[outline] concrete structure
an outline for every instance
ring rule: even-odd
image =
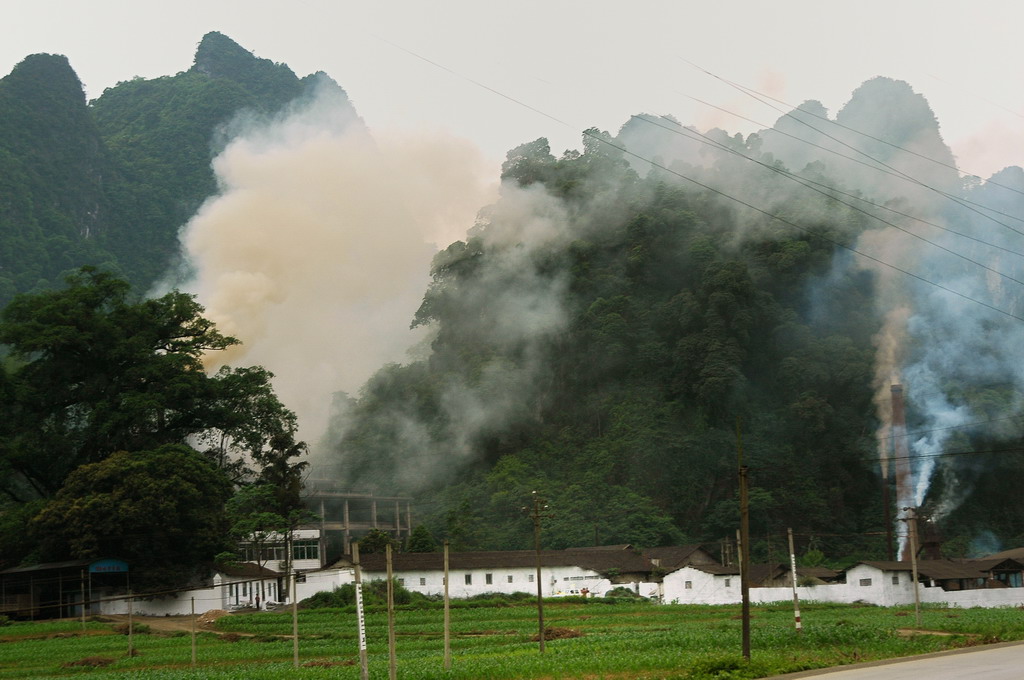
[[[400,541],[409,537],[412,530],[411,498],[402,496],[378,496],[371,493],[358,493],[336,489],[330,480],[315,479],[307,481],[308,496],[304,500],[307,508],[321,518],[318,525],[321,555],[348,555],[351,543],[372,529],[379,529],[387,531]]]
[[[1018,586],[1024,566],[1013,560],[996,559],[992,560],[924,560],[919,563],[919,596],[921,602],[960,607],[987,607],[1024,606],[1024,587]],[[801,601],[849,603],[860,602],[882,606],[911,605],[915,601],[911,562],[860,562],[844,572],[845,581],[796,588]],[[733,604],[741,601],[738,568],[715,565],[689,565],[665,575],[662,584],[662,600],[670,603]],[[749,596],[754,604],[792,600],[792,585],[785,587],[751,587]],[[801,570],[797,569],[798,583],[801,579]]]
[[[658,593],[658,585],[649,582],[652,565],[648,559],[625,546],[615,546],[609,549],[541,550],[541,592],[546,597],[587,594],[599,597],[618,585],[626,585],[644,597]],[[449,557],[450,596],[460,598],[489,593],[536,593],[536,551],[452,552]],[[443,567],[443,553],[398,553],[393,556],[393,575],[409,590],[428,595],[438,595],[444,592]],[[385,556],[380,554],[361,555],[361,565],[364,580],[383,579],[386,575]],[[347,558],[339,562],[340,566],[351,566],[351,561]]]

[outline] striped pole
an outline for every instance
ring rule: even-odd
[[[793,594],[795,625],[795,629],[798,634],[802,633],[802,625],[797,586],[796,564],[793,533],[792,528],[788,528],[788,533],[791,573],[791,579]]]

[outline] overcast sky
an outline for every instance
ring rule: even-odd
[[[92,99],[121,80],[174,74],[190,67],[197,44],[205,32],[219,30],[259,56],[288,64],[299,76],[323,69],[343,86],[370,128],[443,129],[472,140],[497,163],[512,146],[546,135],[556,153],[580,146],[580,131],[593,125],[614,133],[633,113],[671,114],[702,129],[714,126],[746,133],[759,127],[692,101],[695,97],[770,125],[779,115],[686,62],[792,103],[818,98],[834,114],[861,82],[879,74],[905,80],[928,99],[963,169],[985,176],[1009,164],[1024,165],[1024,68],[1019,33],[1024,25],[1024,3],[1014,0],[868,0],[842,4],[825,0],[737,1],[708,2],[633,0],[629,2],[536,0],[496,3],[479,0],[344,2],[336,0],[179,0],[173,3],[139,0],[0,0],[0,73],[5,74],[28,53],[66,54]]]

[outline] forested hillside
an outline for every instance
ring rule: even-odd
[[[1024,211],[1024,171],[1013,166],[986,180],[961,174],[927,102],[906,83],[878,77],[862,85],[833,116],[818,102],[805,102],[758,133],[699,132],[668,116],[637,114],[615,132],[585,130],[579,150],[553,151],[543,137],[508,151],[498,200],[481,208],[476,223],[455,225],[466,237],[439,249],[413,325],[431,335],[412,359],[381,367],[356,395],[338,394],[329,428],[312,459],[313,476],[354,491],[413,496],[418,519],[459,549],[525,548],[532,539],[532,524],[522,509],[534,490],[548,500],[544,545],[711,543],[734,536],[738,520],[737,467],[740,451],[751,475],[751,518],[756,560],[777,557],[787,527],[796,530],[801,552],[814,548],[832,559],[886,556],[882,473],[894,468],[891,384],[905,388],[912,491],[892,504],[919,506],[939,523],[953,555],[1024,542],[1024,511],[1018,501],[1024,391],[1024,312],[1019,224]],[[19,293],[46,291],[80,265],[92,264],[127,279],[141,296],[168,271],[202,265],[182,259],[178,232],[220,187],[210,162],[254,120],[264,124],[249,146],[288,145],[269,122],[311,104],[344,109],[333,128],[334,142],[357,117],[342,90],[324,73],[298,78],[287,66],[254,56],[220,33],[205,35],[190,69],[173,76],[120,83],[89,103],[67,58],[33,54],[0,82],[0,306]],[[229,376],[267,400],[283,435],[275,448],[286,468],[301,456],[294,414],[273,400],[267,371],[234,368],[208,384],[193,374],[207,348],[190,349],[184,374],[151,395],[153,379],[135,372],[127,379],[143,437],[114,432],[120,392],[105,375],[136,364],[93,347],[114,326],[90,322],[114,309],[119,325],[147,328],[122,283],[90,270],[74,275],[53,338],[32,317],[63,297],[29,296],[7,307],[0,397],[15,416],[0,423],[0,469],[17,474],[0,517],[0,541],[26,540],[18,529],[69,484],[79,491],[107,473],[116,448],[145,448],[159,470],[185,439],[232,428],[220,385]],[[220,244],[242,254],[208,284],[235,286],[233,300],[283,307],[294,304],[284,354],[305,352],[305,314],[280,281],[300,275],[316,296],[358,296],[355,319],[385,316],[373,281],[324,278],[306,263],[294,231],[250,246],[262,256],[242,264],[252,212],[242,213]],[[336,163],[303,162],[303,198],[318,209],[273,212],[272,227],[287,231],[292,214],[311,221],[339,213],[345,192],[358,185],[366,201],[323,230],[350,229],[369,239],[391,233],[381,220],[412,218],[416,205],[384,210],[402,174],[388,170],[366,128],[336,147],[315,134],[302,138],[307,148],[380,162],[376,172],[341,175]],[[357,267],[354,241],[332,232],[307,247],[328,249],[318,266]],[[190,413],[193,381],[218,407],[176,429],[167,427],[165,411]],[[139,366],[162,365],[165,324],[154,311]],[[47,386],[62,384],[55,365],[71,377],[72,404],[62,401],[62,389],[38,390],[32,372],[46,369]],[[210,331],[191,297],[157,298]],[[440,154],[425,154],[418,171],[444,175]],[[295,193],[257,184],[267,197],[256,212]],[[46,352],[81,351],[98,371]],[[238,429],[261,452],[271,438]],[[60,525],[62,514],[51,511],[36,527]],[[409,195],[436,200],[425,182]],[[38,472],[39,450],[57,467]],[[43,546],[54,560],[66,545]],[[18,545],[18,560],[39,546]],[[319,123],[296,115],[304,131]]]
[[[803,550],[813,546],[835,559],[886,555],[881,454],[888,472],[894,463],[889,385],[904,381],[910,393],[908,429],[914,497],[894,499],[935,518],[951,556],[1024,541],[1023,514],[1009,485],[1024,469],[1018,450],[1021,384],[1014,351],[1021,337],[1019,294],[1008,289],[1020,267],[1005,256],[1016,233],[981,205],[1004,210],[1003,221],[1024,213],[1019,168],[1008,169],[987,184],[959,176],[927,102],[906,84],[879,77],[858,89],[833,123],[819,103],[809,101],[758,135],[701,134],[667,117],[637,115],[614,137],[594,129],[583,134],[583,151],[554,156],[543,138],[508,153],[501,200],[484,211],[469,236],[436,256],[431,286],[414,321],[437,331],[428,360],[382,369],[342,411],[332,461],[358,484],[417,495],[433,529],[465,547],[528,548],[530,524],[521,507],[534,489],[550,502],[543,540],[551,547],[616,542],[643,544],[729,539],[738,523],[737,478],[738,449],[752,472],[751,518],[757,559],[780,554],[786,527],[796,529]]]
[[[269,115],[312,93],[319,85],[338,87],[321,73],[299,79],[287,66],[258,58],[220,33],[208,33],[199,45],[193,67],[176,75],[149,80],[138,78],[107,89],[98,99],[86,104],[82,86],[65,56],[31,55],[0,82],[0,306],[18,292],[37,291],[60,284],[64,274],[84,264],[100,265],[126,277],[143,292],[166,272],[178,254],[177,232],[216,188],[211,161],[226,138],[220,131],[244,112],[249,118]]]
[[[686,187],[671,174],[656,172],[641,180],[606,136],[590,130],[583,153],[554,158],[543,139],[511,151],[504,169],[505,195],[467,241],[454,244],[435,259],[434,280],[414,323],[437,325],[430,360],[381,370],[348,414],[354,423],[338,446],[353,474],[378,488],[424,494],[437,529],[465,546],[499,548],[527,548],[530,534],[521,506],[534,489],[549,499],[552,509],[544,534],[552,548],[620,541],[648,545],[726,537],[736,528],[737,426],[742,434],[746,460],[754,471],[754,534],[796,526],[803,530],[854,535],[881,529],[880,494],[872,468],[871,337],[879,328],[871,307],[872,277],[853,274],[830,278],[811,300],[808,284],[828,278],[836,249],[832,242],[747,213],[715,194]],[[853,240],[865,226],[862,216],[811,195],[781,207],[791,219],[813,218],[830,240]],[[765,185],[765,196],[783,188]]]

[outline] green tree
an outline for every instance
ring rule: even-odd
[[[358,541],[359,547],[361,553],[384,553],[389,544],[394,552],[400,548],[400,542],[396,539],[388,532],[378,528],[374,528],[369,531]]]
[[[422,524],[415,527],[412,531],[407,542],[407,552],[414,553],[420,553],[435,552],[437,549],[437,544],[429,530]]]
[[[155,299],[134,300],[125,281],[91,268],[85,268],[67,278],[67,288],[16,297],[0,317],[0,342],[8,345],[13,360],[0,378],[0,402],[5,412],[5,425],[0,428],[0,470],[8,471],[0,485],[10,496],[20,499],[52,496],[78,466],[99,462],[117,451],[141,451],[194,439],[238,480],[262,471],[296,505],[301,464],[293,460],[304,453],[305,445],[295,440],[295,416],[278,401],[270,386],[271,374],[260,367],[223,370],[209,377],[203,367],[203,356],[238,343],[218,332],[192,296],[175,291]],[[240,462],[240,452],[256,463],[258,471],[249,471]]]
[[[112,557],[127,561],[133,573],[133,583],[138,589],[151,591],[184,585],[212,563],[215,556],[227,546],[229,524],[223,507],[231,494],[231,485],[225,474],[200,453],[183,445],[167,445],[154,450],[115,453],[102,461],[81,466],[69,475],[63,487],[29,525],[44,559],[86,559]]]

